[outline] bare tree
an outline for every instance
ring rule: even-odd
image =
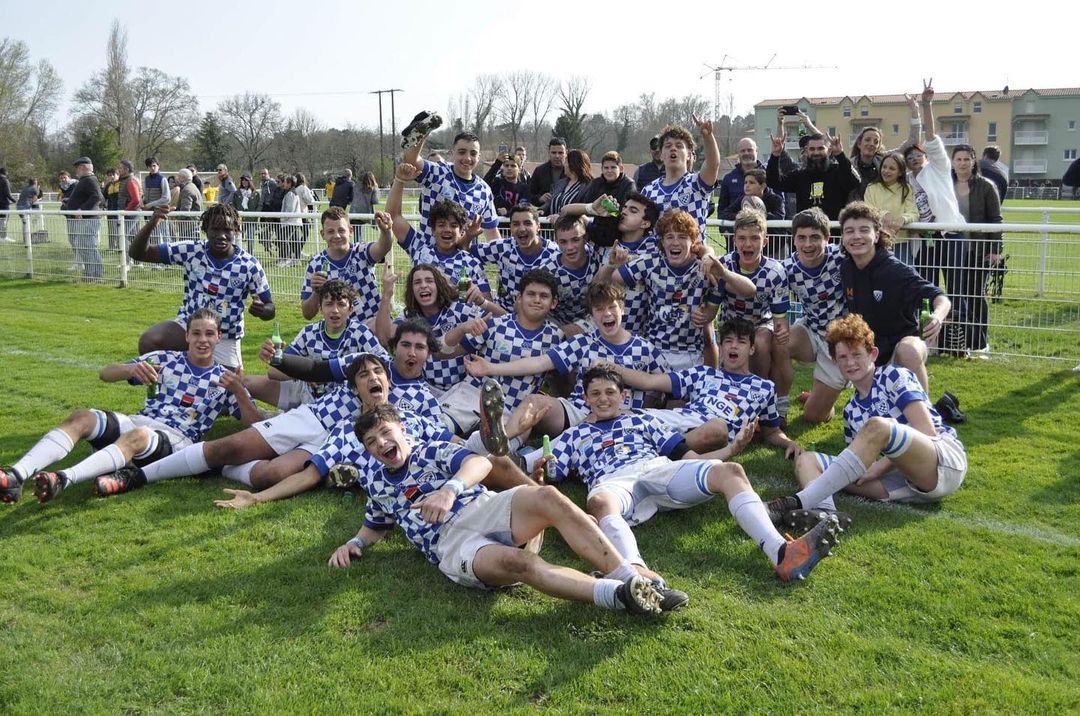
[[[106,46],[106,66],[94,74],[74,95],[74,104],[78,109],[75,114],[79,118],[91,117],[99,124],[112,130],[125,154],[138,156],[131,137],[131,107],[132,101],[131,72],[127,59],[127,33],[118,20],[113,20]]]
[[[493,111],[502,93],[502,79],[496,74],[482,74],[477,76],[468,94],[472,107],[471,123],[473,132],[482,140],[485,132],[489,127],[489,121],[494,118]]]
[[[303,108],[297,108],[286,121],[283,129],[278,136],[278,145],[283,166],[305,171],[312,178],[317,168],[319,143],[318,136],[324,129],[318,119],[310,112]]]
[[[219,103],[217,113],[224,131],[235,143],[238,156],[243,166],[252,172],[265,158],[282,123],[281,105],[267,95],[247,92],[239,95],[234,95]]]
[[[533,154],[541,153],[540,141],[539,137],[541,129],[544,125],[553,106],[558,85],[556,81],[550,75],[538,74],[536,80],[533,93],[529,99],[528,107],[533,137]]]
[[[198,120],[198,106],[196,98],[191,94],[188,82],[185,78],[169,75],[154,68],[140,67],[130,85],[131,107],[131,138],[135,157],[146,157],[159,153],[167,143],[177,138],[186,136],[194,130]]]
[[[529,109],[530,101],[533,95],[540,76],[535,71],[523,70],[509,74],[504,78],[503,89],[500,99],[498,110],[501,121],[510,129],[512,145],[517,145],[523,128],[525,117]]]
[[[55,111],[63,86],[54,68],[47,60],[33,61],[26,44],[5,38],[0,41],[0,164],[6,165],[16,173],[27,175],[41,173],[46,162],[42,152],[45,141],[45,128],[51,115]]]
[[[591,88],[588,79],[581,77],[573,77],[559,86],[558,92],[561,114],[557,124],[560,128],[559,133],[566,138],[571,148],[583,148],[585,137],[584,127],[587,116],[582,110]]]

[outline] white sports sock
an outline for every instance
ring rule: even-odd
[[[74,443],[65,431],[55,427],[47,433],[18,461],[11,467],[20,480],[25,480],[41,469],[61,459],[71,452],[74,447]]]
[[[606,535],[625,560],[634,565],[646,566],[640,553],[636,539],[629,525],[621,515],[607,515],[599,521],[600,530]],[[614,574],[608,576],[616,578]]]
[[[778,556],[780,548],[786,541],[773,525],[766,509],[759,496],[751,490],[739,493],[729,501],[729,509],[736,521],[746,534],[754,540],[774,565],[778,564]]]
[[[617,567],[604,577],[623,582],[639,574],[630,561],[624,559]]]
[[[833,496],[829,496],[818,503],[817,507],[821,509],[833,512],[837,511]]]
[[[198,475],[209,470],[203,450],[204,443],[196,443],[142,468],[147,481],[151,482],[189,475]]]
[[[804,508],[809,509],[818,507],[823,500],[857,481],[866,471],[866,467],[859,458],[850,448],[846,448],[836,457],[822,474],[796,494]]]
[[[464,447],[477,454],[486,456],[490,453],[483,444],[480,432],[476,431],[471,434],[464,442]],[[509,438],[509,453],[515,452],[521,447],[523,443],[520,437]]]
[[[221,468],[221,475],[229,479],[250,486],[252,485],[250,475],[254,467],[259,461],[255,460],[239,465],[235,465],[225,466]]]
[[[76,484],[107,474],[114,472],[124,466],[128,462],[119,447],[113,443],[95,452],[79,463],[59,472],[70,484]]]
[[[593,600],[596,605],[609,609],[624,609],[623,605],[619,603],[615,596],[616,590],[623,582],[612,579],[597,579],[594,585],[594,589]]]

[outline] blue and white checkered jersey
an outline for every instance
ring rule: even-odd
[[[540,238],[541,248],[536,254],[526,256],[519,251],[515,238],[502,238],[484,242],[474,242],[471,250],[483,265],[496,265],[499,278],[499,283],[496,300],[505,310],[512,311],[522,277],[530,270],[544,270],[554,273],[558,266],[559,248],[553,240]]]
[[[464,180],[454,173],[450,164],[426,161],[417,179],[420,189],[421,232],[429,241],[434,227],[430,225],[429,215],[430,209],[436,200],[451,201],[463,207],[470,219],[477,216],[481,216],[481,228],[490,229],[498,226],[498,218],[491,189],[481,177],[474,174],[472,180]]]
[[[396,524],[401,527],[407,539],[415,545],[430,562],[439,563],[435,551],[444,522],[436,524],[425,521],[419,510],[412,507],[422,497],[438,490],[459,471],[466,458],[475,455],[466,449],[449,442],[431,442],[416,447],[403,467],[393,472],[383,464],[371,472],[361,472],[358,482],[369,497],[364,518],[364,526],[377,530],[387,530]],[[447,522],[486,489],[481,485],[477,485],[461,492],[454,501],[447,517]]]
[[[325,478],[331,468],[338,464],[353,464],[362,472],[373,472],[380,464],[364,447],[360,439],[356,436],[354,423],[345,422],[337,426],[325,443],[309,459],[310,464],[315,466],[321,477]],[[441,422],[437,423],[416,413],[399,407],[398,411],[401,416],[405,435],[413,446],[420,445],[435,441],[451,442],[454,436]]]
[[[763,426],[778,427],[780,423],[776,402],[776,390],[773,382],[753,374],[738,374],[702,365],[668,374],[672,384],[672,397],[687,401],[687,405],[674,410],[687,414],[695,414],[701,417],[703,422],[715,418],[722,418],[728,426],[729,441],[747,424],[757,418]]]
[[[464,268],[471,281],[484,293],[490,295],[491,290],[487,275],[478,258],[468,251],[461,249],[457,249],[448,254],[441,253],[432,240],[427,240],[411,227],[404,241],[399,242],[408,254],[414,265],[425,263],[430,264],[439,269],[450,282],[452,286],[457,287],[461,269]]]
[[[744,298],[735,294],[729,289],[723,290],[723,305],[722,320],[726,321],[737,317],[745,319],[756,325],[772,319],[774,315],[786,314],[790,307],[788,280],[782,264],[774,259],[763,256],[756,270],[749,274],[739,268],[738,255],[735,251],[721,257],[720,260],[727,269],[751,280],[757,289],[753,298]]]
[[[850,444],[859,431],[870,418],[876,416],[892,419],[902,424],[908,424],[903,411],[906,406],[915,401],[924,401],[929,412],[937,434],[957,436],[955,430],[943,422],[941,417],[931,403],[915,375],[908,369],[890,364],[876,368],[870,392],[867,396],[861,397],[857,390],[843,410],[845,443]]]
[[[719,304],[724,287],[722,283],[714,289],[710,288],[698,269],[698,261],[692,261],[682,268],[674,268],[664,255],[656,251],[640,254],[633,260],[618,268],[623,281],[627,286],[642,283],[649,306],[649,315],[646,330],[641,334],[661,350],[703,351],[704,339],[702,328],[691,325],[691,314],[694,309],[705,303]]]
[[[803,322],[806,327],[823,337],[828,323],[847,314],[846,306],[843,295],[840,272],[843,255],[839,246],[828,242],[825,246],[825,255],[822,264],[814,268],[809,268],[800,263],[797,251],[782,262],[787,275],[789,287],[803,307]]]
[[[571,323],[589,315],[587,304],[587,291],[601,263],[601,252],[586,243],[587,259],[583,266],[577,269],[567,268],[560,261],[554,271],[559,284],[558,297],[558,304],[551,313],[552,319],[560,325]]]
[[[204,241],[181,241],[161,244],[157,247],[163,263],[182,266],[184,274],[184,297],[176,319],[186,325],[189,316],[200,308],[212,308],[222,317],[220,331],[223,338],[238,339],[244,335],[245,300],[252,295],[267,303],[273,300],[265,272],[257,259],[236,245],[234,254],[226,259],[216,259],[210,255]]]
[[[577,473],[590,489],[603,482],[603,478],[629,465],[641,463],[659,456],[668,456],[683,439],[681,434],[667,430],[654,418],[641,414],[625,413],[610,420],[595,422],[584,422],[563,432],[551,442],[552,460],[545,466],[551,482],[562,482],[573,472]]]
[[[157,397],[147,398],[144,406],[137,414],[157,420],[173,428],[194,442],[200,441],[219,415],[225,413],[240,418],[239,404],[233,394],[218,384],[226,369],[218,363],[204,368],[191,365],[185,352],[169,351],[154,351],[128,361],[133,364],[152,358],[156,359],[159,376],[159,388]],[[140,384],[129,380],[130,385]]]
[[[390,383],[387,399],[391,403],[436,421],[442,421],[442,408],[432,394],[427,383],[423,378],[409,379],[401,376],[391,360],[387,359],[389,370],[388,378]],[[348,369],[360,354],[356,353],[332,357],[329,361],[329,366],[335,380],[340,382],[341,389],[353,392],[350,386],[345,384]]]
[[[686,211],[698,222],[703,238],[706,231],[706,224],[713,187],[704,183],[700,178],[698,172],[689,172],[672,185],[665,185],[663,176],[652,181],[641,190],[642,194],[659,205],[661,217],[667,210],[676,209]]]
[[[477,354],[494,363],[505,363],[521,358],[542,355],[565,338],[561,329],[550,321],[535,330],[529,330],[519,324],[513,312],[489,321],[487,329],[479,336],[465,335],[460,343],[467,352]],[[502,386],[505,400],[505,411],[508,415],[522,400],[539,390],[544,380],[544,374],[496,378]],[[467,380],[478,388],[482,387],[482,379],[468,376]]]
[[[285,349],[285,353],[321,360],[327,360],[338,355],[360,352],[377,352],[382,355],[384,350],[371,330],[359,319],[354,315],[350,319],[341,335],[332,339],[325,330],[325,321],[322,320],[305,325],[290,344]],[[325,393],[325,385],[317,383],[309,383],[312,395],[317,397]]]
[[[650,310],[648,295],[645,289],[644,280],[632,285],[628,283],[624,286],[626,293],[623,324],[630,332],[641,335],[648,327],[648,318]],[[628,251],[630,261],[645,253],[660,252],[655,236],[647,235],[637,242],[620,242],[620,245]]]
[[[623,344],[612,344],[595,331],[573,336],[548,351],[547,355],[558,373],[565,374],[577,370],[578,378],[569,400],[583,410],[588,411],[584,398],[583,375],[595,363],[603,361],[650,373],[666,372],[669,368],[666,358],[652,343],[634,334]],[[640,409],[645,407],[645,391],[631,388],[624,403],[624,409]]]
[[[371,269],[378,263],[370,253],[375,242],[353,244],[346,256],[339,260],[332,259],[325,250],[309,259],[300,293],[301,302],[312,295],[311,279],[314,274],[322,271],[325,259],[329,264],[329,273],[327,278],[340,280],[356,289],[358,293],[353,315],[362,320],[366,320],[376,315],[381,297],[379,286]]]
[[[420,314],[414,317],[427,321],[433,330],[435,337],[440,340],[447,332],[460,324],[482,316],[483,312],[480,307],[458,301],[454,302],[431,317]],[[464,355],[441,359],[430,357],[424,367],[424,378],[432,385],[444,391],[463,380],[466,374],[464,367]],[[395,325],[406,320],[415,316],[406,316],[395,319]]]

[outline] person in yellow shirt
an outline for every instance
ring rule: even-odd
[[[918,219],[919,213],[915,203],[915,194],[908,182],[905,162],[902,154],[898,152],[891,152],[882,159],[877,178],[868,183],[865,190],[864,201],[882,212],[882,230],[888,233],[893,239],[893,253],[896,258],[909,266],[914,264],[921,242],[912,242],[909,232],[901,230],[903,226]]]

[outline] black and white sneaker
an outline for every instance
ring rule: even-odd
[[[481,438],[484,445],[491,455],[504,456],[509,452],[509,442],[502,423],[505,406],[505,401],[502,389],[498,382],[490,378],[485,378],[482,383],[479,409]]]
[[[0,470],[0,502],[7,504],[12,504],[16,502],[21,498],[22,490],[22,482],[10,467],[2,467]]]
[[[435,111],[420,111],[402,131],[402,149],[408,149],[417,146],[433,131],[441,126],[443,121],[441,117]]]
[[[663,579],[652,579],[652,586],[660,594],[660,606],[661,612],[666,613],[680,609],[688,604],[689,600],[689,595],[682,591],[669,588]]]

